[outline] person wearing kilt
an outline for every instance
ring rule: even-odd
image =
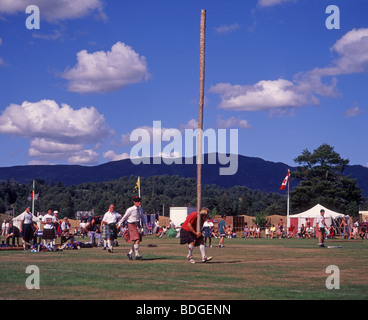
[[[135,257],[136,261],[142,259],[142,257],[139,253],[139,244],[142,240],[142,235],[144,230],[144,226],[145,222],[143,218],[143,211],[141,207],[141,198],[137,197],[133,198],[134,205],[128,208],[125,213],[123,217],[119,222],[118,227],[121,227],[126,221],[128,225],[128,228],[124,235],[125,240],[129,243],[133,242],[130,250],[127,255],[129,260],[133,260],[132,254],[134,250]]]
[[[196,262],[193,258],[193,251],[194,247],[200,246],[199,247],[202,258],[202,262],[210,261],[213,257],[207,257],[205,252],[205,248],[202,234],[200,231],[196,232],[197,218],[197,212],[192,212],[194,213],[189,214],[186,219],[182,225],[180,232],[180,245],[188,244],[188,253],[187,258],[190,263],[194,264]],[[209,213],[209,208],[202,208],[200,211],[200,230]]]
[[[109,253],[113,253],[113,248],[111,240],[114,240],[116,235],[117,235],[117,229],[116,225],[119,220],[121,216],[118,212],[114,211],[115,206],[113,205],[115,204],[110,204],[109,209],[104,215],[101,225],[102,231],[101,229],[103,239],[106,240]]]
[[[37,224],[35,223],[36,219],[30,210],[32,208],[28,207],[26,209],[21,215],[20,220],[21,218],[20,225],[20,230],[19,230],[22,237],[22,239],[23,249],[26,250],[26,243],[27,243],[31,246],[33,245],[35,234],[37,234],[38,228]]]
[[[43,216],[42,221],[43,226],[44,224],[42,237],[45,247],[47,244],[48,241],[51,248],[52,249],[54,249],[54,240],[56,237],[56,232],[54,224],[56,222],[56,218],[52,215],[52,211],[53,210],[49,209],[47,215]]]

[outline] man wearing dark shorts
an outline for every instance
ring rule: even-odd
[[[320,216],[317,217],[316,224],[317,228],[319,232],[319,247],[324,247],[324,240],[326,236],[326,224],[324,215],[326,210],[322,209],[320,211]]]
[[[188,253],[187,258],[189,262],[194,264],[195,262],[192,254],[194,247],[199,246],[202,258],[202,262],[206,262],[212,259],[212,257],[207,257],[205,252],[205,248],[204,244],[203,237],[200,231],[196,231],[197,219],[197,212],[194,212],[187,216],[185,221],[182,225],[180,232],[180,244],[188,244]],[[200,211],[200,230],[209,213],[209,208],[202,208]]]
[[[31,247],[33,245],[34,241],[35,234],[37,233],[38,229],[37,225],[35,221],[35,218],[30,210],[30,207],[27,207],[25,211],[22,214],[20,224],[20,233],[22,236],[22,242],[24,250],[26,250],[27,246],[27,242]]]

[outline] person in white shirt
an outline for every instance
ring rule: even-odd
[[[67,217],[64,217],[63,222],[62,221],[60,225],[61,231],[61,245],[63,245],[66,241],[70,240],[72,244],[74,241],[74,236],[70,231],[70,227],[71,225]]]
[[[154,234],[155,234],[159,232],[160,226],[159,222],[156,218],[155,221],[154,228],[153,233]]]
[[[6,232],[7,232],[6,229],[6,223],[7,223],[5,219],[2,224],[2,235],[6,236],[7,235]]]
[[[21,219],[20,224],[20,234],[22,235],[22,239],[23,249],[26,250],[26,243],[29,243],[30,246],[32,246],[34,241],[34,237],[38,230],[37,224],[35,223],[36,219],[30,210],[32,208],[28,207],[27,207],[25,211],[21,214],[20,219]]]
[[[324,213],[325,215],[325,211],[326,210],[322,209],[320,211],[320,216],[317,217],[316,224],[317,228],[319,232],[319,247],[324,247],[324,240],[326,236],[326,230],[327,226],[325,220]]]
[[[5,227],[5,231],[6,235],[8,235],[9,223],[9,221],[6,221]]]
[[[102,236],[104,240],[106,240],[109,253],[113,253],[113,250],[112,241],[110,241],[115,239],[117,235],[117,229],[116,225],[119,220],[121,216],[118,212],[114,211],[115,206],[113,205],[115,204],[110,204],[109,209],[104,215],[101,225],[102,231]]]
[[[126,220],[128,224],[128,228],[125,239],[128,243],[132,242],[132,246],[130,250],[127,255],[129,260],[133,260],[132,255],[134,250],[135,255],[135,259],[138,260],[142,259],[142,257],[139,253],[139,244],[142,239],[142,234],[144,231],[144,225],[145,223],[143,217],[143,211],[141,207],[141,198],[137,197],[133,199],[134,205],[128,208],[120,221],[118,225],[120,227]]]
[[[56,237],[56,232],[54,224],[56,222],[56,218],[52,215],[52,211],[53,210],[49,209],[47,214],[43,217],[41,222],[43,225],[43,231],[42,238],[46,247],[47,243],[48,240],[51,248],[52,249],[54,249],[54,240]]]
[[[207,218],[203,225],[202,229],[204,232],[204,246],[206,246],[207,241],[207,237],[209,242],[209,247],[212,247],[212,234],[214,226],[213,222],[211,221],[209,217],[207,217]]]

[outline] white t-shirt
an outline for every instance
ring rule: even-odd
[[[121,215],[115,211],[113,212],[107,211],[104,216],[103,219],[103,221],[107,222],[108,224],[113,223],[117,223],[117,222],[121,217]]]
[[[326,227],[325,217],[321,215],[317,217],[316,223],[318,224],[319,228],[326,228],[327,226]]]
[[[45,214],[47,215],[43,216],[42,220],[43,222],[47,222],[48,223],[44,224],[44,229],[52,229],[54,228],[54,224],[52,223],[56,222],[56,220],[55,216],[49,215],[51,214]]]
[[[25,224],[32,224],[32,222],[36,220],[32,213],[33,212],[28,212],[28,213],[25,211],[21,214],[20,219],[23,220],[24,225]]]
[[[209,222],[205,221],[203,225],[203,229],[204,227],[208,227],[213,228],[214,226],[214,225],[210,220]]]

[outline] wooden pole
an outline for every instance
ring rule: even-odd
[[[197,153],[197,227],[196,225],[197,232],[200,232],[200,219],[201,197],[201,189],[202,171],[201,173],[202,165],[202,152],[203,154],[202,146],[203,124],[203,117],[204,95],[204,90],[205,68],[205,39],[206,17],[206,10],[201,10],[200,38],[200,75],[199,98],[199,103],[198,126]]]
[[[32,193],[33,191],[32,198],[32,214],[36,214],[34,212],[35,205],[35,201],[34,203],[35,199],[35,180],[33,180],[33,189]]]

